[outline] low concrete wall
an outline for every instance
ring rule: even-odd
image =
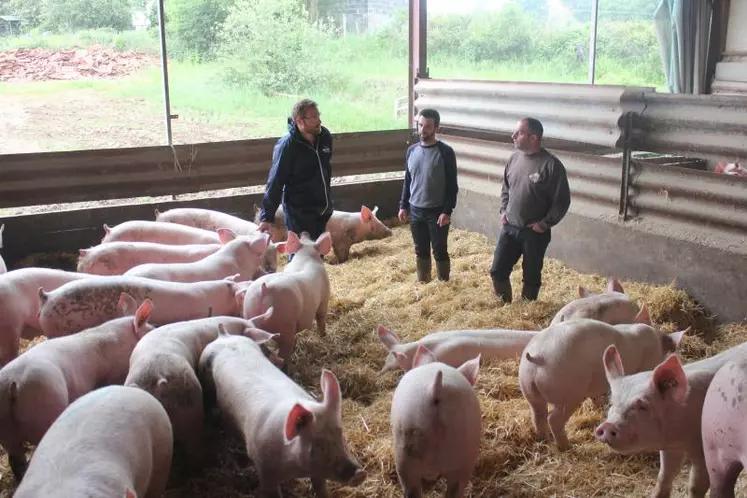
[[[744,284],[747,279],[747,256],[704,245],[637,230],[635,226],[584,217],[570,212],[559,225],[553,229],[551,242],[547,255],[562,261],[578,271],[665,285],[673,281],[708,310],[722,323],[747,319],[747,289]],[[455,227],[479,232],[495,239],[499,229],[500,185],[496,185],[496,197],[462,190],[453,218]]]
[[[103,236],[103,223],[113,226],[128,220],[154,220],[154,208],[163,211],[179,207],[197,207],[222,211],[250,220],[254,219],[255,208],[262,199],[262,194],[250,194],[179,201],[115,206],[16,216],[0,218],[0,224],[6,224],[3,236],[4,247],[0,251],[10,270],[18,268],[20,262],[30,254],[47,253],[68,253],[77,254],[78,249],[98,244]],[[332,189],[335,209],[346,211],[357,211],[364,205],[371,207],[379,205],[378,218],[383,219],[396,216],[403,180],[398,179],[334,185]]]

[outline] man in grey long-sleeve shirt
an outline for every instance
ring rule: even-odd
[[[406,173],[400,203],[399,219],[403,222],[409,220],[415,248],[418,280],[422,282],[431,281],[431,246],[436,263],[438,280],[448,281],[450,274],[450,260],[447,247],[450,217],[456,204],[458,190],[456,157],[453,149],[435,137],[440,123],[440,114],[434,109],[423,109],[419,114],[417,123],[420,141],[408,148],[406,155]]]
[[[519,257],[523,256],[523,277],[522,298],[536,301],[542,283],[541,276],[545,253],[551,239],[551,228],[562,220],[570,207],[570,191],[565,168],[559,159],[542,147],[541,142],[543,131],[542,123],[533,118],[523,118],[518,124],[512,138],[517,149],[507,161],[501,195],[501,220],[502,228],[498,238],[491,269],[491,276],[495,293],[506,303],[512,302],[512,290],[509,277]]]

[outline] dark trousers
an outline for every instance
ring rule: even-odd
[[[437,225],[438,218],[442,212],[442,207],[424,209],[410,206],[409,216],[410,220],[410,226],[417,258],[426,260],[430,260],[431,247],[433,252],[433,256],[436,261],[449,261],[448,249],[447,245],[449,229],[449,224],[441,227]]]
[[[292,231],[300,237],[302,232],[308,232],[311,239],[316,240],[320,235],[326,231],[326,226],[328,221],[331,216],[331,213],[323,215],[300,213],[295,212],[289,213],[286,207],[284,208],[286,225],[289,231]],[[288,258],[289,263],[292,259],[293,255],[289,254]]]
[[[523,256],[522,266],[523,272],[523,281],[525,285],[539,288],[542,283],[541,277],[545,253],[551,239],[551,235],[549,230],[543,233],[536,232],[529,227],[517,227],[505,223],[500,232],[494,254],[491,270],[491,277],[496,281],[508,280],[515,264]]]

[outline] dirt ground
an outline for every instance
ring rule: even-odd
[[[73,143],[79,149],[93,149],[135,147],[165,145],[166,139],[163,107],[153,105],[140,98],[110,98],[94,90],[76,89],[57,93],[36,93],[32,94],[0,93],[0,154],[70,150]],[[233,140],[247,138],[247,129],[241,126],[213,125],[195,121],[190,115],[180,114],[179,118],[172,121],[172,137],[175,144]],[[4,83],[6,88],[34,83]]]

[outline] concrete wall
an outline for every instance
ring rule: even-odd
[[[637,230],[633,225],[588,218],[570,212],[552,232],[552,238],[547,255],[560,260],[578,271],[665,285],[673,281],[721,321],[739,321],[747,318],[747,289],[744,284],[747,279],[747,256],[704,245]],[[453,221],[456,228],[480,232],[495,240],[499,229],[500,185],[495,196],[461,190]]]
[[[727,28],[725,51],[722,55],[721,61],[717,64],[714,85],[714,93],[726,93],[747,94],[747,30],[743,29],[747,21],[747,2],[743,0],[731,0]]]
[[[21,261],[30,255],[42,253],[50,255],[60,253],[76,255],[79,249],[98,244],[103,236],[103,223],[113,226],[131,219],[154,220],[154,209],[165,210],[178,207],[196,207],[219,210],[247,219],[254,220],[255,207],[261,200],[262,194],[250,194],[192,200],[95,208],[0,218],[0,224],[5,224],[3,239],[4,246],[1,253],[10,270],[18,268]],[[383,181],[354,183],[332,186],[335,209],[346,211],[359,211],[362,204],[369,206],[379,205],[378,218],[384,219],[396,216],[403,180],[387,180]]]

